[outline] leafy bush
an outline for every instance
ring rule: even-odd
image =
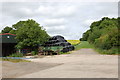
[[[42,44],[47,41],[49,37],[50,37],[40,24],[33,20],[33,19],[29,19],[25,21],[20,21],[13,25],[12,26],[13,29],[11,33],[16,33],[16,39],[18,42],[16,46],[16,48],[21,49],[26,48],[30,48],[30,49],[38,47],[38,44]]]
[[[37,53],[37,51],[32,51],[31,53],[32,55],[36,55]]]
[[[97,49],[98,52],[102,54],[111,54],[109,55],[115,54],[119,54],[119,52],[118,48],[111,48],[113,49],[105,50],[101,49]]]
[[[21,53],[14,53],[9,56],[7,57],[21,57],[25,56]]]
[[[112,47],[109,40],[108,35],[104,35],[104,36],[99,37],[101,38],[96,39],[94,43],[95,47],[102,49],[108,50],[109,49]]]

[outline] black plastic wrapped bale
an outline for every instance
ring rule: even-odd
[[[49,41],[48,41],[42,46],[47,47],[51,47],[55,46],[58,47],[62,46],[63,48],[63,49],[59,51],[64,52],[66,52],[74,50],[74,46],[72,45],[68,42],[66,41],[68,40],[64,40],[66,39],[62,36],[61,36],[57,35],[59,36],[54,36],[49,39]]]

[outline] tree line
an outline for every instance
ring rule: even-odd
[[[104,53],[110,54],[114,54],[119,53],[118,50],[119,44],[120,46],[119,39],[120,35],[119,31],[119,27],[120,17],[116,18],[111,18],[105,17],[101,19],[101,20],[93,22],[90,26],[90,29],[88,30],[84,33],[83,34],[82,38],[79,39],[82,41],[87,41],[92,44],[97,48],[101,50],[103,50]]]

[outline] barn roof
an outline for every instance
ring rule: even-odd
[[[15,34],[5,33],[4,34],[0,34],[0,43],[17,43],[16,38],[15,40],[16,35]]]
[[[1,35],[10,35],[17,36],[15,34],[7,33],[2,33],[4,34],[0,34]]]

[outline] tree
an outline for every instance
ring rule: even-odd
[[[2,33],[8,33],[12,30],[14,30],[10,27],[6,26],[2,31]]]
[[[49,36],[43,28],[42,30],[42,26],[39,25],[41,24],[39,24],[35,21],[31,19],[26,20],[28,21],[21,21],[17,23],[12,26],[15,30],[16,28],[15,34],[16,32],[16,38],[18,42],[18,44],[16,46],[18,49],[27,48],[35,49],[33,48],[38,47],[39,44],[43,44],[48,38]]]
[[[89,30],[84,33],[83,34],[83,38],[80,38],[80,41],[87,41],[88,38],[90,33],[90,30]]]
[[[82,38],[80,39],[85,40],[86,40],[91,43],[95,45],[94,46],[100,49],[106,50],[110,50],[112,53],[112,49],[114,49],[113,52],[114,54],[114,50],[118,48],[119,44],[118,42],[119,38],[120,35],[118,29],[119,31],[119,24],[120,20],[119,16],[118,18],[111,18],[105,17],[101,19],[101,20],[93,22],[91,25],[89,30],[88,30],[84,33]]]
[[[14,29],[9,32],[9,33],[14,34],[16,34],[16,29],[15,31]]]

